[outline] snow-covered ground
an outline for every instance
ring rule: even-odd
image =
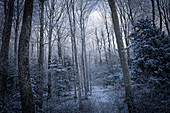
[[[82,111],[80,112],[85,113],[128,113],[126,104],[124,102],[124,92],[123,88],[116,89],[115,87],[111,86],[106,87],[100,86],[93,86],[93,91],[92,96],[89,95],[87,100],[85,99],[82,100],[83,106]],[[52,112],[57,113],[65,113],[67,112],[72,113],[79,112],[78,109],[78,102],[75,102],[73,98],[73,95],[70,95],[71,98],[66,101],[62,102],[56,103],[55,108],[54,106]],[[83,92],[82,95],[84,95]]]

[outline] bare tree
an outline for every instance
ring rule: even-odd
[[[30,78],[29,60],[29,44],[31,32],[32,18],[33,4],[33,0],[25,0],[24,13],[23,18],[23,22],[22,26],[21,31],[19,42],[18,62],[19,76],[20,91],[21,97],[22,112],[27,113],[34,113],[34,107],[33,96],[31,83]]]
[[[156,0],[159,13],[160,23],[160,30],[162,30],[162,15],[160,7],[160,0]]]
[[[55,3],[54,5],[54,0],[51,0],[49,8],[50,12],[49,17],[49,26],[48,39],[48,43],[49,41],[48,46],[48,71],[50,68],[51,60],[52,56],[51,58],[52,55],[51,52],[52,54],[52,43],[51,45],[52,41],[52,36],[53,28],[54,14],[54,9]],[[51,74],[49,71],[48,76],[48,96],[47,101],[51,96]]]
[[[95,38],[96,36],[97,47],[99,55],[99,60],[101,64],[102,62],[102,57],[101,53],[102,45],[102,41],[100,41],[98,36],[97,27],[95,30],[95,36],[96,34]],[[101,43],[101,44],[100,45],[100,43]],[[107,58],[106,59],[107,61]]]
[[[169,17],[170,19],[169,15],[170,17],[169,11],[170,13],[168,6],[170,5],[170,1],[166,0],[161,0],[161,3],[160,3],[162,11],[162,15],[164,19],[164,23],[166,27],[168,34],[170,34],[170,31],[169,28],[170,30],[169,26],[170,21]]]
[[[103,41],[104,47],[103,45],[105,55],[106,63],[108,64],[109,61],[108,60],[107,49],[106,44],[106,40],[105,35],[103,30],[101,30],[101,36]]]
[[[109,18],[110,14],[109,16],[108,13],[107,8],[108,8],[106,3],[104,2],[102,2],[102,7],[101,8],[102,10],[100,14],[104,22],[106,33],[107,38],[108,46],[108,52],[107,51],[107,47],[105,46],[104,49],[105,47],[106,53],[105,52],[106,56],[108,54],[107,59],[106,57],[107,64],[110,63],[111,63],[111,37],[110,36],[111,32],[110,34],[109,23]],[[106,46],[106,39],[104,39],[103,38],[106,38],[104,37],[101,38],[103,39],[103,42],[105,40],[105,44]],[[102,30],[103,34],[104,35],[104,33]]]
[[[16,0],[9,0],[9,3],[8,1],[4,1],[4,8],[5,18],[5,22],[3,31],[2,40],[1,50],[0,59],[1,64],[0,65],[0,94],[2,98],[2,103],[4,108],[6,101],[5,103],[6,99],[7,87],[8,71],[8,67],[9,61],[8,62],[9,58],[8,60],[9,53],[8,55],[9,51],[9,44],[11,32],[12,22],[13,15],[14,5],[14,1]]]
[[[18,36],[21,19],[20,17],[22,10],[22,8],[21,7],[24,1],[22,0],[21,2],[18,0],[17,0],[16,13],[15,27],[15,37],[14,48],[15,60],[15,64],[17,67],[17,62],[18,62],[17,58],[18,50]]]
[[[129,112],[133,112],[134,108],[133,110],[134,107],[132,103],[133,103],[133,99],[131,85],[131,80],[128,66],[126,54],[124,48],[123,40],[122,39],[122,35],[119,24],[119,19],[117,13],[117,9],[115,4],[115,0],[108,0],[110,8],[111,8],[112,15],[112,19],[114,27],[116,37],[118,48],[119,56],[122,69],[124,78],[125,90],[126,94],[126,98]]]
[[[155,27],[155,4],[154,0],[151,0],[152,6],[152,18],[153,24]]]
[[[77,78],[78,88],[78,92],[79,106],[79,110],[83,109],[82,108],[81,92],[80,81],[80,76],[79,72],[78,59],[77,49],[76,38],[76,30],[75,15],[75,0],[71,0],[69,1],[65,1],[66,3],[67,8],[67,12],[69,20],[71,34],[71,38],[73,49],[72,51],[74,52],[75,64],[75,71],[76,69],[75,73]]]
[[[44,72],[44,0],[39,0],[40,4],[39,2],[40,6],[39,4],[40,8],[40,46],[38,63],[39,67],[38,83],[38,94],[39,104],[38,102],[39,111],[42,112],[43,104],[43,89],[44,75],[45,75]]]

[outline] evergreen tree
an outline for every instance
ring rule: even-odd
[[[167,104],[166,105],[168,99],[167,97],[168,93],[169,81],[170,80],[168,74],[169,76],[170,68],[169,70],[170,64],[170,37],[168,36],[158,28],[152,24],[150,19],[141,19],[135,24],[134,25],[135,32],[133,33],[129,36],[132,42],[132,46],[134,51],[134,58],[132,61],[132,72],[133,78],[137,84],[141,84],[145,85],[145,90],[146,88],[150,89],[149,93],[144,91],[145,95],[144,97],[146,100],[148,104],[145,105],[149,105],[149,101],[155,106],[149,107],[147,108],[151,110],[151,109],[156,111],[159,110],[166,110]],[[154,109],[156,108],[156,105],[158,109]]]

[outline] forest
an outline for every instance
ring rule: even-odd
[[[170,111],[170,20],[170,0],[0,0],[0,91],[0,113],[169,113]]]

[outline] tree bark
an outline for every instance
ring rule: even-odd
[[[20,11],[19,13],[20,9],[20,5],[19,0],[17,0],[17,16],[16,20],[15,33],[15,39],[14,48],[15,62],[16,67],[17,65],[17,61],[18,63],[17,57],[17,53],[18,39],[18,33],[20,21],[19,22],[20,18]]]
[[[155,27],[155,7],[154,0],[151,0],[152,6],[152,20],[153,18],[152,22],[153,20],[153,24]]]
[[[107,14],[106,9],[103,10],[105,10],[104,15],[105,22],[105,26],[107,34],[108,42],[109,42],[108,55],[108,63],[111,63],[111,43],[109,29],[108,25]]]
[[[160,7],[160,3],[159,0],[156,0],[159,13],[160,23],[160,29],[162,32],[162,15]]]
[[[78,89],[78,96],[79,108],[79,112],[82,108],[82,106],[81,93],[80,78],[78,63],[77,47],[76,40],[76,35],[75,37],[76,33],[76,28],[75,24],[76,26],[75,15],[75,5],[74,7],[75,2],[74,0],[70,0],[70,4],[69,4],[69,1],[66,1],[67,7],[67,12],[69,19],[70,28],[71,34],[71,39],[73,42],[74,53],[75,61],[75,71],[77,79]],[[71,6],[72,15],[70,12],[69,5],[72,5]]]
[[[29,60],[29,45],[31,32],[32,18],[33,4],[33,0],[25,0],[24,13],[23,18],[23,22],[21,30],[21,32],[19,40],[19,45],[18,62],[19,76],[20,92],[21,98],[22,112],[25,113],[34,113],[34,107],[33,96],[31,83],[30,78]]]
[[[117,41],[119,56],[122,69],[124,78],[125,90],[126,95],[126,99],[128,107],[128,109],[130,113],[134,111],[134,107],[132,103],[133,103],[133,98],[131,86],[131,81],[128,65],[125,51],[123,42],[122,37],[122,35],[119,24],[119,19],[117,13],[116,5],[115,4],[115,0],[108,0],[110,8],[111,8],[112,18],[113,23],[116,37]]]
[[[2,98],[0,100],[2,99],[3,108],[5,106],[6,102],[5,103],[6,99],[7,87],[8,71],[8,66],[9,60],[8,62],[9,58],[8,60],[9,53],[8,55],[9,51],[9,46],[11,31],[12,24],[12,20],[14,8],[14,1],[16,0],[9,0],[8,5],[8,10],[6,6],[7,5],[7,1],[3,1],[6,3],[4,3],[5,17],[5,22],[3,31],[2,40],[1,50],[0,59],[0,63],[1,61],[0,66],[0,94]]]
[[[41,10],[40,15],[40,44],[39,57],[38,61],[39,67],[38,84],[38,95],[39,103],[38,101],[39,112],[42,112],[43,104],[43,86],[44,78],[43,78],[45,74],[44,73],[44,34],[43,36],[44,32],[44,26],[43,28],[44,24],[44,0],[40,0],[40,12]]]
[[[51,42],[52,40],[53,26],[54,11],[54,0],[51,0],[51,7],[50,12],[49,23],[49,27],[48,40],[49,44],[48,42],[48,70],[50,70],[50,68],[52,57],[52,46]],[[48,72],[48,91],[47,102],[51,97],[51,74],[52,73]]]
[[[85,59],[85,33],[84,24],[83,11],[81,6],[80,11],[81,11],[80,14],[80,26],[81,34],[82,48],[82,52],[81,50],[82,54],[81,56],[82,66],[82,72],[84,80],[84,86],[85,94],[85,98],[87,98],[87,81],[86,77],[87,79],[86,75],[87,77],[86,72],[86,68],[85,70],[86,67],[85,62],[86,64]],[[82,4],[82,1],[81,2]]]
[[[97,32],[97,28],[95,31],[95,32],[97,43],[97,48],[99,55],[99,62],[102,63],[101,52],[101,48],[103,47],[100,47],[99,43],[100,43]],[[96,57],[97,57],[97,56],[96,55]],[[96,58],[96,60],[97,60],[97,59]]]
[[[105,39],[103,30],[102,29],[101,34],[104,45],[104,49],[106,62],[108,65],[108,59],[106,46],[106,40]]]

